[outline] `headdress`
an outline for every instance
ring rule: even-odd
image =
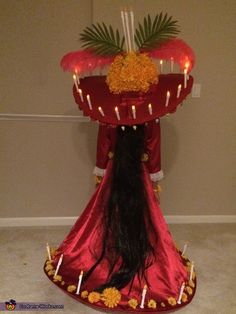
[[[107,26],[103,23],[98,23],[84,29],[80,36],[82,42],[85,49],[66,54],[61,61],[61,65],[64,70],[72,72],[74,81],[73,94],[76,102],[85,115],[106,124],[119,125],[132,125],[141,124],[176,111],[177,106],[181,104],[190,92],[193,84],[193,77],[189,74],[194,65],[194,54],[192,50],[183,40],[175,38],[179,32],[177,21],[161,13],[156,15],[153,20],[149,15],[143,19],[143,24],[139,23],[137,29],[134,28],[134,15],[132,10],[121,10],[121,16],[124,36],[120,36],[119,31],[114,31],[111,25]],[[101,73],[108,65],[108,72],[106,76]],[[179,67],[179,73],[173,73],[177,63]],[[90,75],[95,71],[100,71],[100,75]]]

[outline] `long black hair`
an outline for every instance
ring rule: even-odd
[[[143,177],[142,158],[145,147],[145,142],[144,125],[140,125],[135,129],[126,125],[124,131],[121,127],[117,127],[116,143],[114,152],[110,193],[104,214],[104,227],[102,253],[95,264],[86,274],[84,279],[86,280],[101,261],[105,257],[110,261],[110,272],[106,282],[95,290],[100,291],[107,287],[115,287],[120,290],[133,280],[136,273],[140,275],[144,276],[145,268],[149,266],[153,250],[149,240],[148,233],[153,231],[147,200]],[[120,269],[113,271],[121,257],[121,262]]]

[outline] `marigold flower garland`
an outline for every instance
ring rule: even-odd
[[[132,91],[137,92],[147,92],[151,85],[158,83],[158,72],[157,67],[149,57],[144,53],[139,53],[131,52],[124,55],[118,55],[114,60],[109,69],[106,81],[108,85],[111,92],[115,94],[119,94],[123,92],[128,92]]]

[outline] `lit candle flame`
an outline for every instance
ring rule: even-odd
[[[118,120],[120,120],[120,116],[119,112],[118,107],[115,107],[115,112]]]
[[[98,109],[102,116],[106,116],[105,115],[102,108],[100,107],[98,107]]]

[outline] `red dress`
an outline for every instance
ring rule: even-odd
[[[85,272],[92,267],[100,255],[102,245],[103,211],[109,196],[111,181],[112,158],[110,152],[114,151],[116,129],[110,126],[100,125],[98,136],[97,161],[95,169],[96,174],[104,175],[102,181],[96,190],[85,209],[72,228],[67,236],[53,254],[52,261],[45,261],[44,270],[49,279],[71,296],[82,302],[101,310],[130,312],[155,313],[177,309],[189,303],[193,298],[196,287],[196,277],[194,271],[190,282],[190,262],[186,257],[182,257],[180,251],[176,248],[153,190],[152,181],[158,180],[163,176],[160,165],[160,124],[153,121],[145,125],[145,134],[146,152],[148,156],[148,160],[142,162],[144,184],[146,188],[147,200],[154,229],[158,239],[150,233],[150,240],[155,250],[153,263],[145,271],[146,281],[135,274],[133,282],[119,291],[120,295],[119,302],[112,308],[108,307],[101,296],[95,295],[88,296],[95,288],[105,283],[109,272],[109,258],[104,258],[91,275],[81,286],[80,295],[76,295],[76,289],[81,271]],[[59,277],[53,278],[53,274],[62,253],[64,258],[58,272]],[[148,283],[144,304],[144,308],[140,308],[143,288]],[[183,282],[185,286],[181,301],[177,303]],[[113,271],[119,269],[119,262]]]

